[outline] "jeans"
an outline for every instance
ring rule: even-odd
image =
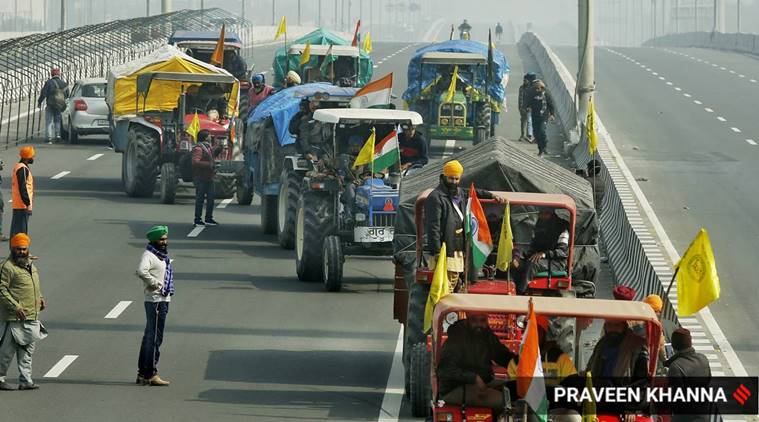
[[[45,112],[45,119],[46,137],[48,141],[50,141],[56,138],[60,138],[61,130],[61,113],[53,110],[48,107]]]
[[[29,213],[26,209],[13,209],[12,215],[12,219],[10,233],[10,237],[13,237],[15,234],[22,233],[28,234],[29,233],[28,229],[29,221],[31,217]]]
[[[14,338],[11,332],[10,323],[6,324],[4,333],[0,333],[0,382],[5,382],[8,369],[15,353],[19,374],[19,382],[24,385],[29,385],[33,384],[32,376],[32,355],[35,349],[35,343],[33,342],[24,346],[19,345]]]
[[[537,142],[539,152],[545,153],[547,145],[546,122],[545,118],[534,115],[532,117],[532,122],[534,134]]]
[[[157,366],[160,355],[160,347],[162,343],[165,323],[169,308],[169,302],[144,302],[146,317],[146,324],[139,355],[138,366],[138,374],[146,378],[151,378],[157,374]]]
[[[201,220],[204,200],[206,204],[206,215],[205,219],[209,220],[213,218],[213,213],[215,193],[214,181],[198,180],[194,181],[196,189],[195,210],[195,220]]]
[[[527,136],[528,137],[533,137],[533,132],[532,117],[530,113],[526,112],[520,113],[521,131],[521,136],[523,137]]]

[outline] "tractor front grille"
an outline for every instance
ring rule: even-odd
[[[376,227],[394,227],[396,214],[395,212],[374,212],[372,216],[372,221],[370,223],[371,226]]]

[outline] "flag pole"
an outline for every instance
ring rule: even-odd
[[[675,269],[674,273],[667,289],[665,295],[667,298],[668,300],[670,291],[676,279],[677,274],[679,270],[679,266],[678,265]]]

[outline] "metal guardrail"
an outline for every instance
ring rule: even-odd
[[[145,55],[166,42],[174,30],[217,31],[224,22],[228,30],[238,33],[244,42],[241,54],[247,61],[251,61],[253,52],[251,23],[221,9],[214,8],[203,10],[183,10],[155,16],[121,20],[73,28],[60,32],[41,33],[0,41],[0,144],[6,148],[32,139],[42,130],[44,106],[37,108],[36,101],[53,65],[59,67],[63,77],[72,86],[73,82],[82,78],[103,76],[113,67]]]

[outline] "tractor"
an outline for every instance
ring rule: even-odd
[[[374,167],[374,162],[364,168],[363,173],[352,182],[347,174],[356,157],[349,152],[348,144],[357,140],[363,145],[373,129],[378,144],[380,139],[391,139],[398,126],[409,124],[418,125],[422,123],[421,116],[414,112],[377,109],[321,109],[314,112],[313,118],[322,124],[324,129],[323,150],[317,162],[311,164],[302,181],[300,198],[296,212],[295,229],[296,272],[301,281],[323,282],[327,291],[339,291],[342,287],[344,256],[357,255],[383,256],[392,254],[392,245],[396,213],[399,199],[400,173],[399,163],[390,165],[386,175]],[[355,188],[355,201],[351,202],[348,192]]]
[[[236,99],[232,94],[237,88],[239,82],[230,74],[206,73],[152,72],[143,72],[136,76],[136,95],[135,102],[136,116],[121,116],[112,123],[115,127],[111,137],[116,152],[123,152],[122,165],[122,181],[127,195],[137,197],[149,197],[153,195],[156,183],[160,180],[160,201],[167,204],[174,203],[179,180],[192,183],[191,152],[195,141],[187,131],[197,115],[199,129],[209,131],[216,142],[224,147],[215,180],[220,197],[231,197],[238,176],[242,170],[241,150],[242,140],[242,125],[240,121],[225,115],[228,110],[218,110]],[[198,96],[207,91],[216,96],[209,103],[209,107],[197,107],[198,101],[193,101],[194,107],[188,106],[188,90],[191,86],[200,87]],[[173,110],[146,107],[146,103],[170,102],[167,92],[180,92]]]

